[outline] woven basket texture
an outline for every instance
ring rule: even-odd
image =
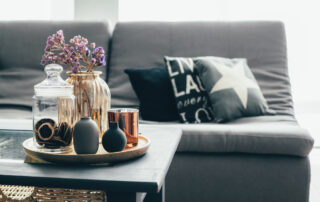
[[[64,202],[102,202],[106,201],[106,195],[104,191],[83,190],[69,189],[51,188],[31,187],[25,186],[0,185],[0,201],[7,202],[5,201],[16,202],[28,202],[32,201],[45,202],[63,201]]]

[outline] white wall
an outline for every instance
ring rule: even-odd
[[[0,0],[0,20],[73,20],[74,16],[74,0]]]
[[[118,21],[118,0],[76,0],[75,3],[75,20],[103,20],[108,21],[114,24]]]

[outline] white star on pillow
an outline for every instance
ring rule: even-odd
[[[245,73],[245,66],[244,61],[242,61],[238,62],[235,66],[231,67],[226,66],[215,61],[211,61],[222,76],[211,89],[210,94],[226,89],[228,89],[232,88],[235,92],[241,101],[242,104],[245,109],[247,108],[248,92],[248,88],[260,89],[257,83],[253,80],[248,78]]]

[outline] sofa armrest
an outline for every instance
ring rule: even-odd
[[[159,127],[171,127],[180,128],[184,131],[178,148],[178,152],[212,152],[229,153],[234,152],[260,154],[268,154],[291,155],[304,157],[308,155],[312,149],[314,143],[313,139],[307,130],[300,127],[294,119],[283,119],[282,117],[272,116],[267,117],[255,117],[242,119],[226,124],[216,124],[212,123],[206,124],[175,124],[177,123],[159,125]]]

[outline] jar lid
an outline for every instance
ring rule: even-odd
[[[69,96],[73,95],[73,85],[70,84],[63,80],[60,75],[63,70],[63,67],[57,64],[49,64],[45,66],[44,70],[47,74],[47,78],[34,86],[35,95],[38,96]]]

